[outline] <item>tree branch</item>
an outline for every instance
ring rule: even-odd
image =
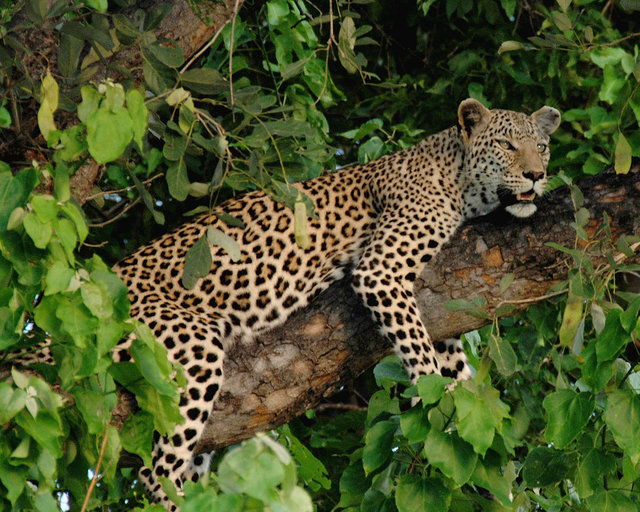
[[[237,442],[259,431],[272,428],[291,420],[350,382],[391,350],[378,332],[345,278],[322,294],[308,307],[294,315],[281,327],[261,336],[254,344],[234,346],[225,364],[225,383],[199,446],[200,450],[209,450]],[[569,224],[574,221],[574,210],[567,188],[555,191],[544,198],[535,217],[521,222],[515,219],[485,218],[463,227],[452,243],[448,244],[417,281],[415,291],[426,324],[433,339],[445,339],[480,327],[488,321],[446,309],[445,303],[451,299],[481,297],[487,300],[489,314],[507,300],[519,310],[544,297],[551,285],[565,279],[571,264],[566,255],[546,245],[549,241],[574,248],[576,231]],[[592,237],[607,212],[614,240],[624,234],[640,234],[640,173],[636,167],[627,176],[617,176],[611,171],[579,183],[592,218],[585,230]],[[516,275],[514,281],[504,294],[499,293],[500,278],[510,272]]]

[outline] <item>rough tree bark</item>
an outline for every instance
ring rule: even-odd
[[[251,344],[234,346],[225,365],[226,381],[199,446],[200,450],[209,450],[237,442],[255,433],[284,423],[316,405],[390,352],[390,347],[379,335],[345,278],[322,294],[309,306],[292,317],[283,326],[264,335]],[[564,254],[544,244],[551,241],[573,248],[575,239],[573,207],[567,189],[563,188],[549,194],[542,201],[535,218],[524,220],[485,218],[463,227],[455,239],[424,272],[416,284],[416,293],[426,325],[434,339],[444,339],[481,327],[487,321],[446,309],[445,304],[449,299],[485,297],[490,314],[501,302],[508,301],[519,309],[541,299],[552,284],[564,279],[571,264]],[[627,234],[640,234],[640,172],[636,166],[627,176],[618,176],[610,171],[580,183],[591,218],[586,231],[592,236],[602,221],[604,211],[609,217],[614,238]],[[510,272],[516,274],[513,283],[503,295],[498,292],[501,276]]]

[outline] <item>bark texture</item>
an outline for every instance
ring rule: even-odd
[[[291,317],[283,326],[264,335],[251,344],[236,344],[225,364],[225,383],[199,446],[204,451],[235,443],[259,431],[272,428],[288,421],[316,405],[390,352],[390,346],[378,333],[364,308],[352,291],[347,277],[323,293],[308,307]],[[547,195],[540,203],[538,214],[523,221],[496,215],[481,219],[463,227],[454,241],[448,244],[417,281],[415,290],[425,323],[433,339],[445,339],[480,327],[488,321],[446,309],[445,303],[451,299],[485,297],[490,314],[501,302],[510,301],[518,308],[523,308],[540,299],[554,283],[565,279],[571,264],[566,255],[545,245],[551,241],[573,248],[575,239],[573,206],[567,189],[563,188]],[[587,231],[591,237],[602,222],[604,211],[609,217],[613,236],[640,234],[640,173],[636,167],[627,176],[617,176],[611,171],[580,183],[591,218]],[[506,273],[515,273],[515,279],[504,295],[499,293],[500,278]]]

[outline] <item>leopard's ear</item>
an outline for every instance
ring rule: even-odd
[[[481,103],[474,99],[470,98],[462,101],[459,106],[458,111],[458,120],[465,145],[468,144],[472,137],[481,131],[488,122],[490,117],[490,111]]]
[[[545,106],[532,114],[531,116],[539,127],[541,131],[547,135],[549,135],[556,131],[561,121],[561,116],[559,111],[553,107]]]

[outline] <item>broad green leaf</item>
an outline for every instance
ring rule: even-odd
[[[24,194],[24,190],[23,186],[18,179],[14,178],[10,172],[2,172],[0,175],[0,230],[6,230],[11,214],[15,208],[22,205]]]
[[[632,149],[629,143],[622,133],[623,132],[618,132],[618,138],[615,149],[614,162],[615,170],[617,174],[626,174],[629,172],[631,165]]]
[[[201,236],[196,242],[186,253],[182,281],[183,286],[188,289],[193,289],[199,279],[207,275],[211,269],[212,261],[211,252],[208,241],[206,236]]]
[[[283,436],[286,441],[286,445],[297,463],[299,475],[312,490],[316,491],[321,488],[328,489],[331,487],[331,482],[327,477],[327,470],[323,463],[313,455],[313,454],[292,432],[289,426],[284,426],[279,428],[279,433]]]
[[[233,238],[215,227],[210,226],[207,230],[207,239],[212,245],[223,248],[227,252],[232,262],[236,262],[240,260],[241,256],[241,248],[237,241]]]
[[[399,360],[396,357],[383,360],[375,366],[373,372],[377,385],[388,389],[395,384],[400,383],[406,386],[411,385],[406,371],[402,366]]]
[[[195,68],[185,71],[180,78],[182,84],[187,88],[197,93],[212,96],[226,92],[229,88],[229,82],[223,77],[219,71],[209,68]]]
[[[114,160],[120,157],[134,136],[133,122],[127,110],[122,108],[114,112],[102,107],[90,114],[87,123],[87,140],[91,156],[99,163],[103,164]]]
[[[134,136],[134,140],[138,145],[139,148],[142,152],[144,148],[142,138],[145,134],[147,129],[149,113],[145,105],[143,96],[137,89],[132,89],[126,92],[126,102],[128,111],[132,121],[132,125]]]
[[[182,158],[168,166],[166,175],[167,185],[168,185],[170,194],[179,201],[184,201],[188,195],[190,188],[190,184],[187,172],[187,166]]]
[[[510,342],[492,332],[488,338],[489,354],[499,372],[504,376],[508,376],[514,373],[517,368],[517,357],[512,347]]]
[[[515,274],[513,273],[506,273],[508,274],[504,274],[500,281],[499,286],[499,290],[500,294],[502,294],[510,287],[513,282],[515,278]]]
[[[40,249],[46,248],[52,236],[52,228],[50,223],[42,222],[35,213],[28,213],[23,220],[23,224],[26,231],[33,241],[35,246]]]
[[[567,302],[564,310],[562,323],[559,332],[559,338],[561,346],[572,347],[574,344],[575,338],[578,331],[578,327],[582,318],[584,301],[582,298],[574,294],[570,290],[567,298]]]
[[[602,449],[593,448],[583,457],[579,461],[576,471],[576,476],[574,482],[577,490],[581,498],[585,498],[590,496],[604,488],[604,477],[608,475],[614,471],[616,467],[616,460],[612,453],[608,453]]]
[[[617,444],[622,448],[629,457],[634,465],[640,461],[640,437],[638,434],[638,425],[640,425],[640,396],[629,390],[616,390],[608,395],[607,402],[604,413],[604,420],[611,431]]]
[[[16,423],[21,427],[41,446],[49,451],[57,457],[61,457],[62,453],[62,441],[63,429],[60,419],[55,411],[51,411],[41,408],[38,413],[36,420],[27,410],[22,410],[15,418]]]
[[[106,402],[103,394],[93,390],[85,389],[76,386],[71,392],[74,398],[75,404],[80,412],[87,425],[89,433],[94,434],[99,434],[103,433],[110,419],[111,411]]]
[[[137,367],[144,378],[153,385],[156,390],[162,395],[171,396],[176,392],[172,382],[166,380],[166,376],[158,366],[157,358],[151,347],[137,339],[134,339],[129,349]]]
[[[180,66],[184,60],[182,49],[177,42],[166,40],[158,40],[146,46],[155,57],[166,66],[174,68]]]
[[[9,422],[13,417],[25,407],[27,396],[26,392],[21,389],[17,389],[5,382],[0,382],[0,423],[5,424]]]
[[[28,475],[28,468],[23,466],[9,465],[9,459],[2,459],[0,462],[0,481],[7,490],[6,497],[10,502],[13,508],[17,500],[21,495],[26,484]]]
[[[448,385],[452,383],[453,379],[439,375],[440,374],[432,374],[420,376],[417,383],[418,393],[422,401],[423,405],[427,405],[435,403],[439,401],[443,395]]]
[[[561,389],[546,396],[543,402],[543,406],[546,411],[548,420],[545,432],[545,440],[549,443],[553,442],[556,449],[563,449],[580,434],[588,422],[595,405],[593,394],[586,392],[577,393],[570,389]]]
[[[441,432],[435,428],[431,428],[427,436],[424,447],[424,451],[429,463],[441,470],[443,474],[452,479],[457,486],[460,486],[467,482],[473,473],[477,460],[477,456],[472,446],[454,434]]]
[[[55,261],[48,270],[45,279],[45,285],[44,295],[50,295],[55,294],[66,290],[72,278],[75,274],[74,270],[69,268],[66,264],[60,261]]]
[[[44,223],[51,222],[56,216],[58,209],[57,205],[53,197],[48,195],[39,194],[33,196],[30,204],[40,220]]]
[[[492,443],[496,429],[501,431],[502,420],[508,416],[508,406],[499,399],[499,392],[495,389],[485,385],[479,388],[467,381],[456,386],[453,392],[453,396],[456,409],[456,423],[459,435],[473,446],[476,453],[484,455]]]
[[[403,434],[411,444],[421,442],[425,440],[429,431],[428,411],[421,406],[417,405],[406,411],[400,416],[400,426]]]
[[[86,123],[91,115],[98,109],[102,97],[94,87],[90,85],[86,85],[81,88],[82,101],[77,108],[78,118],[84,123]]]
[[[405,474],[400,479],[398,483],[395,495],[396,505],[399,512],[447,512],[451,503],[451,492],[439,479],[433,478],[423,478],[414,474]]]
[[[507,470],[502,475],[500,465],[493,465],[486,460],[478,459],[474,470],[470,480],[475,484],[490,491],[501,504],[508,506],[511,504],[511,495],[512,487],[511,482],[507,476]]]
[[[363,467],[367,475],[386,464],[391,457],[394,435],[398,425],[392,421],[380,421],[368,430],[365,437],[365,445],[363,453]]]
[[[560,481],[565,478],[572,464],[572,460],[565,453],[546,447],[537,447],[530,451],[525,460],[522,473],[523,478],[528,487],[544,487]]]
[[[111,317],[113,314],[113,307],[111,299],[104,286],[90,282],[84,282],[80,288],[82,297],[84,304],[91,312],[95,316],[101,319],[105,319]]]
[[[618,309],[612,309],[607,315],[604,328],[596,338],[595,342],[596,346],[596,355],[599,363],[615,359],[619,353],[626,345],[630,341],[630,337],[621,324],[620,319],[622,311]]]
[[[601,490],[598,493],[590,497],[585,501],[590,511],[605,512],[638,512],[638,507],[636,503],[626,496],[624,491],[614,490]]]
[[[41,105],[38,111],[38,125],[43,136],[51,146],[54,143],[53,136],[50,140],[50,136],[57,130],[53,116],[58,107],[59,88],[57,82],[49,72],[42,81],[42,92]]]

